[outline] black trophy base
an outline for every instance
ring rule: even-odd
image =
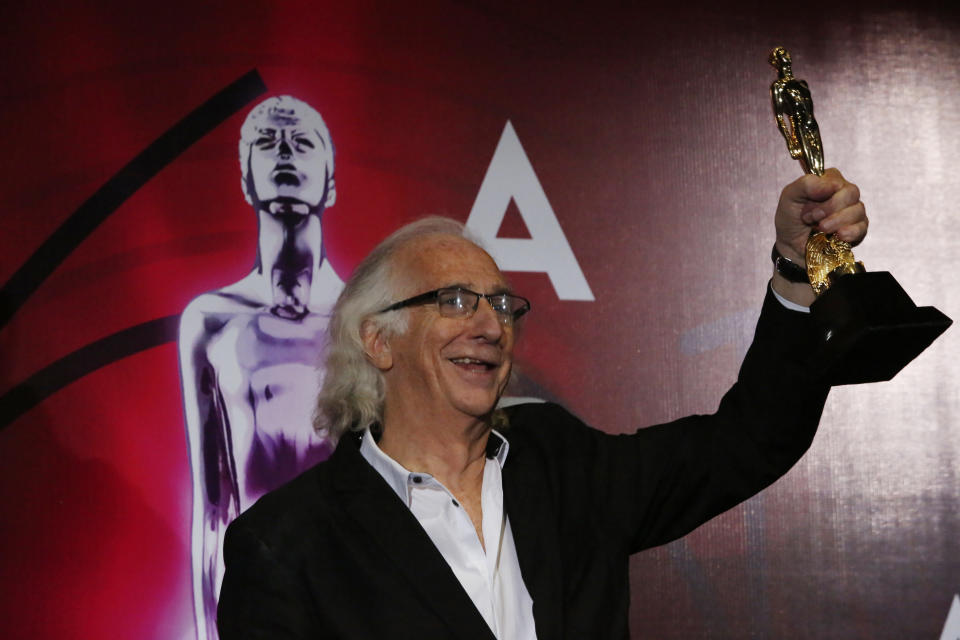
[[[821,372],[831,385],[857,384],[889,380],[925,349],[952,324],[952,320],[933,307],[917,307],[889,272],[868,272],[839,277],[811,306],[811,314],[822,335],[822,343],[814,357]]]

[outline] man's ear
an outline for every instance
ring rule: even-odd
[[[372,320],[368,319],[361,324],[360,335],[364,348],[365,354],[372,364],[382,371],[388,371],[392,366],[393,360],[389,342],[385,333],[384,329]]]

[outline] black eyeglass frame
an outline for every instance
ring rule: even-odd
[[[437,302],[439,311],[439,299],[442,294],[448,292],[458,292],[472,295],[477,297],[470,313],[464,317],[472,317],[477,311],[480,299],[484,298],[495,312],[502,318],[514,322],[531,310],[531,302],[524,297],[505,292],[486,294],[473,291],[464,287],[454,286],[452,287],[445,287],[419,294],[407,299],[394,303],[377,313],[384,313],[415,305],[431,302]],[[504,297],[509,299],[522,301],[522,305],[508,316],[496,309],[491,298]]]

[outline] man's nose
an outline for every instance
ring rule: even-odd
[[[289,158],[292,154],[292,149],[286,140],[281,140],[278,146],[278,151],[279,155],[283,158]]]
[[[478,302],[478,306],[472,318],[476,329],[476,333],[478,337],[482,337],[491,342],[497,342],[503,334],[504,330],[504,325],[499,313],[495,311],[489,301],[485,298],[481,298]]]

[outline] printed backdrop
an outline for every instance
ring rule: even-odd
[[[960,15],[952,3],[813,2],[798,5],[710,2],[644,6],[477,2],[20,3],[1,8],[3,119],[7,152],[0,155],[2,323],[0,349],[0,636],[7,638],[194,638],[195,626],[191,564],[192,481],[176,342],[179,315],[196,296],[244,278],[257,256],[258,220],[242,192],[236,145],[246,113],[267,96],[292,94],[322,113],[336,149],[336,201],[321,217],[326,258],[342,280],[377,241],[406,221],[434,212],[466,221],[472,210],[506,238],[553,243],[556,253],[531,250],[528,271],[509,272],[515,288],[533,301],[519,354],[520,392],[559,400],[599,429],[620,432],[713,408],[735,375],[769,277],[772,216],[780,188],[800,175],[775,127],[767,91],[775,75],[765,57],[781,43],[793,52],[795,74],[811,84],[828,164],[861,186],[873,226],[857,256],[872,270],[891,270],[916,302],[960,317],[960,246],[956,205],[960,200]],[[631,627],[637,638],[960,638],[960,338],[954,328],[889,383],[835,389],[809,455],[771,489],[677,542],[633,559]]]

